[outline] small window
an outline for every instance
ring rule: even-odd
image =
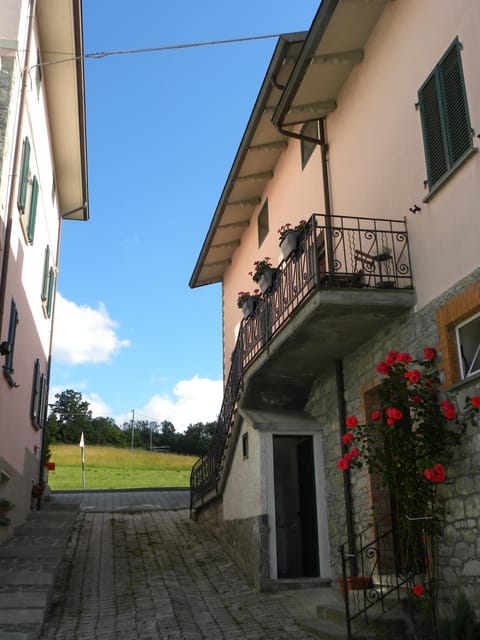
[[[5,375],[8,379],[11,386],[15,386],[12,376],[14,372],[13,363],[16,332],[18,321],[18,313],[15,301],[12,298],[11,305],[10,316],[7,343],[8,341],[8,352],[5,357],[5,363],[3,366]]]
[[[27,200],[27,195],[29,174],[30,152],[30,145],[28,137],[25,137],[23,144],[20,179],[19,183],[17,203],[19,211],[24,214]]]
[[[427,171],[427,181],[430,191],[439,184],[468,156],[472,149],[472,135],[461,58],[461,46],[457,38],[420,89],[418,95]]]
[[[53,302],[55,283],[55,273],[53,267],[50,267],[49,271],[47,297],[45,305],[46,313],[47,317],[50,318],[52,312]]]
[[[36,65],[35,78],[37,94],[37,98],[39,98],[42,78],[41,64],[40,55],[38,51],[37,52],[37,61]]]
[[[303,170],[311,156],[317,145],[315,143],[303,140],[301,140],[301,160],[302,170]],[[304,124],[301,130],[301,134],[308,137],[317,139],[319,138],[318,125],[318,121],[311,121]]]
[[[257,222],[258,230],[258,246],[260,247],[268,233],[269,229],[269,222],[268,201],[266,200],[258,216]]]
[[[38,198],[38,192],[39,190],[38,181],[35,175],[33,178],[30,202],[28,223],[27,224],[27,237],[29,242],[33,244],[35,229],[36,217]]]
[[[243,459],[244,459],[248,458],[249,454],[249,452],[248,433],[244,433],[242,436],[242,449]]]
[[[480,313],[477,314],[456,326],[456,333],[459,359],[462,378],[466,378],[472,375],[480,372]]]

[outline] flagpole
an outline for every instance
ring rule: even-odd
[[[85,448],[84,435],[82,431],[80,440],[81,456],[82,476],[82,480],[83,490],[87,489],[86,488],[85,477],[85,456],[84,452]]]

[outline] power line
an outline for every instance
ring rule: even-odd
[[[268,39],[279,38],[283,34],[268,34],[270,35],[250,36],[217,40],[188,43],[131,49],[105,51],[83,54],[80,56],[71,56],[54,61],[40,62],[30,67],[30,69],[79,60],[80,59],[101,59],[113,56],[168,51],[219,45],[262,40]],[[68,52],[62,52],[46,51],[43,53],[53,55],[68,55]]]

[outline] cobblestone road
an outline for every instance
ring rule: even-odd
[[[308,616],[302,605],[299,591],[273,594],[259,594],[250,587],[241,574],[225,555],[218,544],[204,529],[201,523],[190,520],[188,511],[184,507],[175,509],[164,493],[155,506],[147,501],[140,505],[133,495],[122,505],[98,497],[92,504],[84,503],[72,536],[50,610],[41,636],[42,640],[177,640],[204,639],[251,640],[303,640],[310,637],[296,625],[295,618]]]

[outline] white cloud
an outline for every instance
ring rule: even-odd
[[[221,380],[212,380],[195,376],[191,379],[179,381],[173,389],[173,396],[166,394],[153,396],[143,408],[138,410],[139,420],[144,416],[159,422],[166,420],[171,421],[177,431],[184,431],[188,425],[200,422],[210,422],[216,420],[220,411],[223,395],[223,385]]]
[[[88,402],[93,417],[111,417],[111,410],[108,404],[102,400],[98,394],[93,393],[91,394],[82,394],[83,400]]]
[[[117,323],[110,318],[104,304],[100,302],[97,310],[87,306],[79,306],[75,303],[64,298],[61,294],[57,293],[56,300],[53,345],[53,353],[58,360],[71,365],[90,363],[108,362],[114,354],[121,349],[130,345],[129,340],[121,340],[116,333]]]

